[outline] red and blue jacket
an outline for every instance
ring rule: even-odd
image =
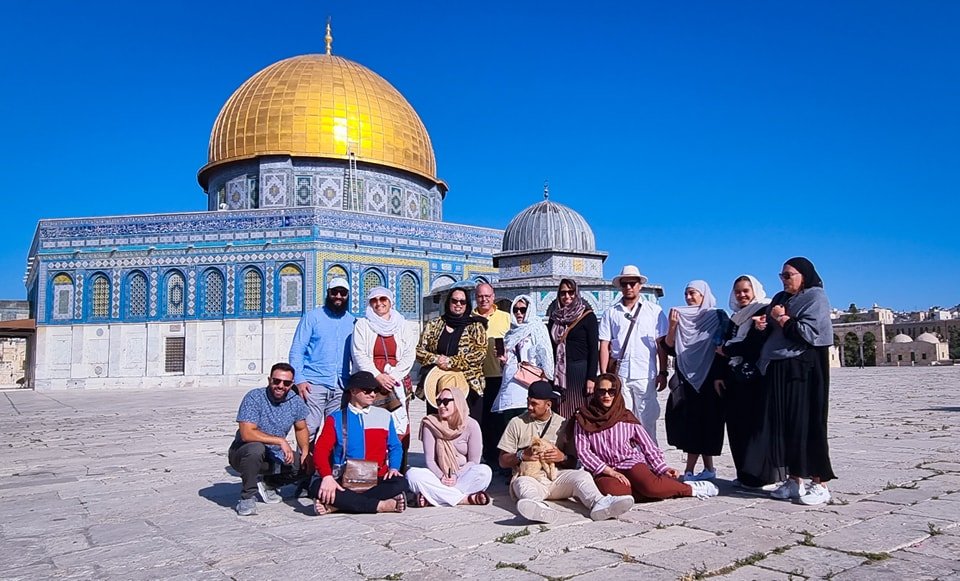
[[[372,406],[366,408],[365,413],[358,412],[356,408],[348,405],[346,409],[348,446],[347,459],[374,461],[378,464],[378,476],[383,477],[390,468],[399,469],[402,459],[402,447],[394,425],[392,415],[384,409]],[[343,462],[342,419],[345,413],[337,412],[327,417],[320,435],[315,442],[314,461],[320,477],[331,475],[333,465]]]

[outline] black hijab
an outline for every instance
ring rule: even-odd
[[[823,288],[823,282],[811,261],[804,257],[795,257],[784,262],[796,269],[803,276],[803,284],[802,288],[805,290],[814,287]]]
[[[487,318],[471,314],[472,310],[472,305],[468,293],[462,289],[455,289],[448,292],[444,305],[444,312],[441,316],[446,325],[456,330],[461,330],[466,326],[472,323],[481,323],[486,330],[487,326]],[[465,312],[461,315],[454,315],[450,310],[450,306],[453,293],[458,291],[462,292],[466,298]]]

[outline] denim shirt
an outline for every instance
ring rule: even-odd
[[[351,340],[355,318],[349,311],[338,317],[325,306],[313,310],[305,314],[300,321],[294,335],[289,355],[289,362],[295,370],[295,383],[305,382],[330,388],[342,388],[346,383],[350,373]]]

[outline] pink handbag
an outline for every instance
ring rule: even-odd
[[[516,373],[514,376],[513,380],[525,387],[529,387],[532,383],[546,379],[544,371],[540,368],[528,362],[520,362]]]

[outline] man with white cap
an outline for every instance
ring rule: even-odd
[[[349,283],[345,278],[337,277],[329,281],[324,305],[305,314],[300,321],[295,332],[289,354],[289,360],[295,371],[295,380],[299,393],[304,399],[309,410],[307,425],[311,440],[322,425],[325,418],[340,409],[343,388],[350,374],[351,342],[355,318],[348,310]]]
[[[661,411],[656,392],[666,386],[667,372],[667,354],[658,347],[657,338],[667,335],[668,321],[660,306],[655,303],[642,301],[640,297],[641,286],[649,280],[633,265],[626,265],[613,280],[614,285],[621,288],[622,299],[605,311],[599,325],[599,361],[601,372],[616,373],[622,380],[625,405],[639,420],[653,441],[657,443],[656,424]]]

